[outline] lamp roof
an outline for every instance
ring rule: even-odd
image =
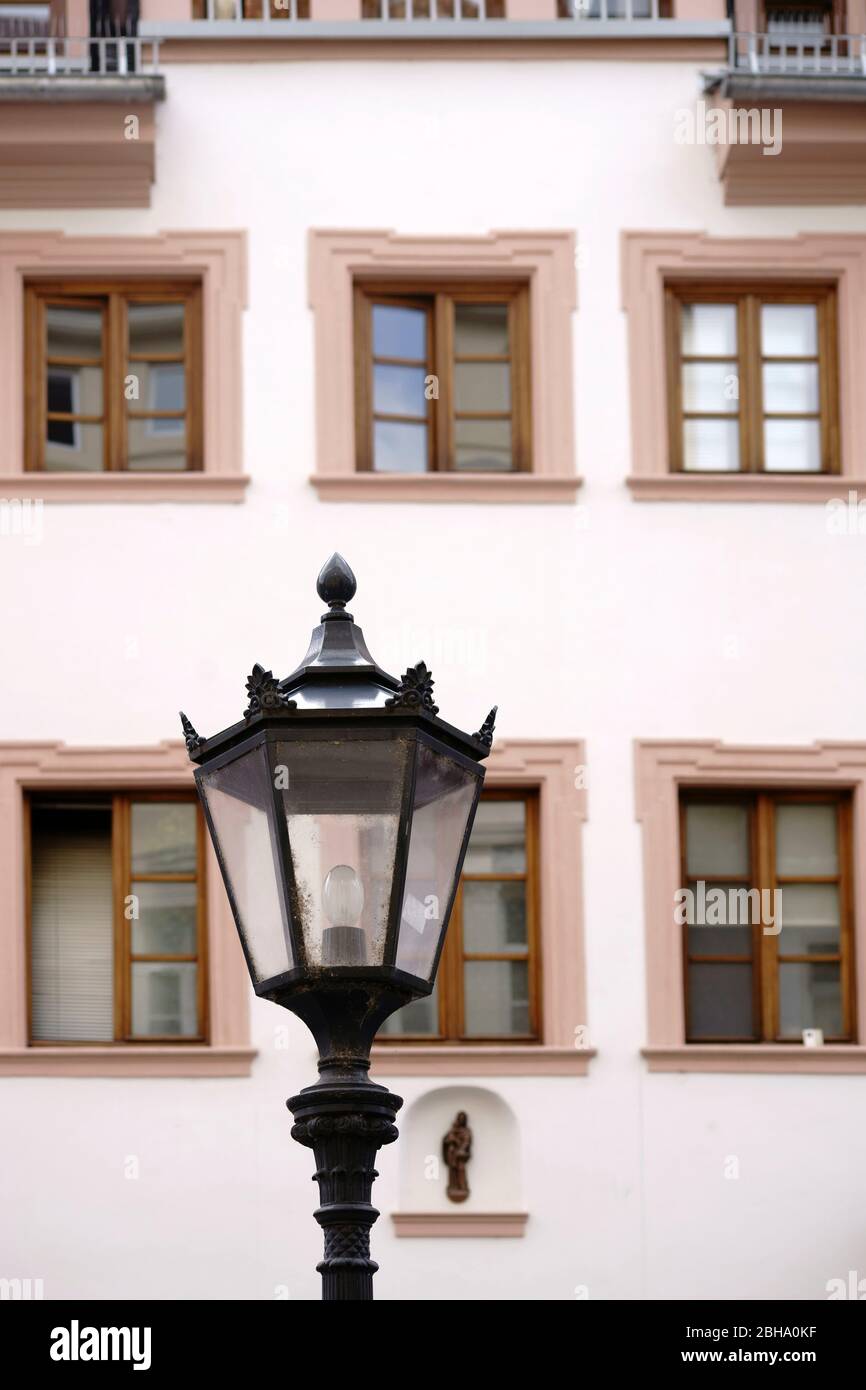
[[[317,723],[321,720],[338,718],[388,724],[398,719],[423,724],[444,741],[477,761],[487,756],[491,750],[496,706],[476,733],[468,735],[438,717],[438,708],[433,699],[433,678],[424,661],[409,668],[399,680],[380,667],[369,652],[362,631],[346,608],[357,590],[356,578],[345,559],[336,552],[324,565],[317,579],[317,593],[328,608],[313,631],[307,652],[296,670],[281,680],[257,663],[247,681],[249,703],[241,722],[208,739],[201,738],[183,712],[180,719],[191,760],[200,764],[242,741],[263,724],[277,723],[288,731],[295,724]]]

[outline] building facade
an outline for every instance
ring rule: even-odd
[[[866,1129],[859,1114],[866,1070],[866,669],[854,613],[866,562],[866,11],[863,1],[705,0],[414,0],[269,0],[146,1],[123,8],[56,0],[49,6],[0,6],[0,557],[7,638],[0,708],[0,1069],[4,1119],[4,1278],[41,1280],[45,1298],[305,1299],[319,1296],[310,1154],[292,1142],[285,1098],[315,1078],[314,1044],[297,1019],[252,996],[223,889],[197,814],[178,707],[206,734],[234,721],[254,662],[284,675],[298,663],[321,610],[314,578],[335,549],[359,579],[353,609],[376,659],[392,673],[425,659],[445,718],[470,730],[500,706],[487,780],[435,998],[400,1014],[376,1048],[372,1075],[404,1097],[398,1144],[379,1153],[376,1296],[391,1299],[829,1298],[866,1280],[859,1211]],[[462,1111],[473,1134],[468,1200],[450,1201],[441,1142]]]

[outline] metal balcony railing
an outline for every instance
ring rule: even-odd
[[[729,39],[729,68],[737,72],[763,76],[846,77],[866,77],[866,35],[805,35],[792,29],[789,33],[733,33]]]
[[[0,35],[0,81],[6,75],[51,77],[74,76],[121,77],[131,75],[157,75],[159,40],[134,36],[86,37],[61,37],[42,34],[25,37],[9,37]]]

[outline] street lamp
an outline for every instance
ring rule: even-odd
[[[480,762],[491,750],[495,708],[477,733],[468,736],[439,718],[429,671],[422,662],[397,680],[377,666],[346,607],[356,591],[355,576],[341,556],[334,554],[318,575],[317,594],[328,605],[300,667],[281,681],[257,664],[247,681],[249,703],[242,720],[209,739],[201,739],[184,714],[181,719],[199,793],[256,994],[291,1010],[307,1023],[318,1045],[320,1079],[286,1102],[295,1119],[291,1135],[314,1152],[320,1203],[315,1217],[324,1230],[323,1299],[368,1300],[373,1298],[369,1231],[379,1212],[370,1204],[376,1150],[397,1138],[394,1120],[403,1100],[368,1079],[370,1047],[383,1021],[401,1006],[431,993],[484,775]]]

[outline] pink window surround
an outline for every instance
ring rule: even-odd
[[[248,481],[242,469],[242,314],[246,304],[246,234],[241,231],[164,232],[153,236],[67,236],[61,232],[0,232],[0,300],[6,308],[0,320],[0,353],[6,366],[0,377],[0,499],[35,499],[60,502],[241,502]],[[202,470],[181,473],[109,472],[86,474],[23,471],[24,415],[24,284],[26,277],[113,277],[201,276],[203,307],[204,458]]]
[[[866,1019],[866,899],[863,892],[862,867],[866,860],[866,744],[820,743],[802,747],[744,747],[712,741],[640,741],[635,743],[636,813],[642,826],[647,998],[647,1046],[642,1050],[651,1071],[833,1073],[866,1073],[866,1047],[861,1044],[828,1044],[814,1049],[800,1044],[694,1044],[685,1042],[681,929],[674,921],[674,894],[681,887],[679,849],[679,794],[682,787],[852,789],[854,805],[853,825],[855,876],[855,956],[857,1017]]]
[[[636,500],[825,502],[861,488],[866,497],[866,395],[861,384],[866,380],[866,235],[843,233],[802,234],[791,238],[716,238],[700,232],[625,231],[621,243],[622,304],[628,316],[632,467],[627,483]],[[669,471],[664,302],[665,281],[674,278],[681,280],[829,280],[836,284],[838,301],[841,473],[829,475],[720,474],[676,473]]]
[[[521,1212],[489,1213],[464,1213],[457,1211],[450,1212],[412,1213],[405,1212],[391,1214],[396,1237],[504,1238],[524,1236],[529,1213]]]
[[[147,748],[77,748],[58,743],[10,743],[0,745],[0,1076],[153,1077],[248,1076],[256,1051],[250,1046],[248,977],[218,867],[209,848],[206,873],[208,923],[209,1045],[151,1045],[144,1044],[29,1046],[27,1017],[26,904],[24,876],[24,796],[29,790],[158,789],[187,789],[193,785],[187,749],[174,740]]]
[[[373,1068],[377,1076],[586,1075],[595,1050],[587,1045],[587,1016],[584,961],[581,850],[582,823],[586,819],[585,750],[582,741],[503,741],[496,743],[487,766],[486,787],[533,787],[539,790],[540,960],[543,1034],[541,1042],[530,1044],[447,1044],[389,1043],[373,1047]]]
[[[389,231],[313,230],[309,238],[309,296],[315,322],[316,470],[311,480],[323,500],[490,502],[573,502],[580,480],[575,472],[572,396],[572,315],[576,305],[575,241],[571,231],[495,232],[474,238],[404,237]],[[532,388],[532,472],[504,474],[436,472],[415,475],[357,472],[355,453],[353,290],[356,279],[462,279],[491,281],[526,277],[530,286],[530,345]]]

